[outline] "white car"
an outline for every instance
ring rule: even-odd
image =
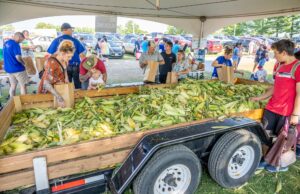
[[[43,52],[47,51],[48,48],[54,39],[53,37],[47,36],[37,36],[32,39],[33,43],[36,47],[35,51],[38,52]]]

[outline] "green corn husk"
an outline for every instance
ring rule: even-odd
[[[265,90],[267,86],[247,85],[231,85],[218,82],[209,82],[194,80],[186,80],[171,88],[147,88],[141,87],[139,94],[130,94],[123,96],[116,96],[109,98],[101,98],[94,100],[87,97],[76,103],[73,109],[69,108],[47,109],[35,108],[18,113],[14,116],[11,128],[0,146],[0,155],[14,154],[32,150],[55,146],[75,143],[99,138],[110,137],[121,134],[126,133],[143,130],[147,130],[207,118],[226,118],[230,113],[242,112],[264,107],[265,102],[261,103],[249,101],[249,98],[255,96],[262,94]],[[61,124],[59,129],[58,123]]]

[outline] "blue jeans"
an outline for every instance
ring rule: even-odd
[[[89,79],[85,80],[87,81],[81,82],[81,89],[86,90],[87,90],[89,83]]]

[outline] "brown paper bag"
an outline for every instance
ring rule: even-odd
[[[156,77],[159,65],[159,63],[154,61],[148,61],[148,64],[146,68],[143,81],[146,82],[155,82],[155,77]]]
[[[28,74],[29,75],[34,75],[36,74],[36,70],[32,59],[29,55],[28,57],[23,57],[23,61],[25,62],[25,67]]]
[[[176,74],[176,72],[168,72],[166,82],[168,84],[174,84],[178,83],[178,78]]]
[[[1,71],[4,67],[2,66],[4,66],[4,62],[2,61],[0,61],[0,69]]]
[[[36,63],[37,71],[40,72],[44,69],[44,65],[46,61],[46,58],[42,57],[36,57],[35,59]]]
[[[220,81],[222,81],[226,83],[229,83],[234,84],[235,80],[234,75],[234,67],[226,66],[224,66],[220,68],[217,68],[218,77]]]
[[[68,108],[73,108],[74,104],[74,84],[72,83],[68,83],[64,84],[54,85],[54,89],[58,92],[59,95],[61,95],[65,102],[65,106]],[[56,97],[54,97],[54,107],[58,107],[58,105]]]

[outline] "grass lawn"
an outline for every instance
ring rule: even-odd
[[[199,194],[252,194],[250,193],[257,194],[272,194],[276,193],[285,194],[295,194],[300,193],[300,186],[299,182],[300,176],[300,160],[293,165],[288,169],[290,170],[286,172],[276,173],[270,173],[264,170],[257,171],[255,176],[252,177],[248,183],[241,187],[237,189],[225,189],[221,187],[212,179],[210,177],[206,169],[204,171],[201,182],[198,189],[196,193]]]

